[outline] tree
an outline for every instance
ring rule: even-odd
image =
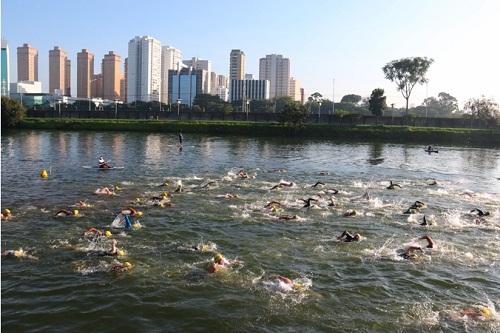
[[[440,107],[443,112],[448,114],[451,113],[458,111],[458,103],[457,99],[449,94],[444,92],[440,92],[438,95],[439,103]]]
[[[499,106],[493,99],[489,99],[482,95],[481,98],[475,98],[471,99],[465,103],[464,108],[467,111],[474,117],[485,120],[498,119],[500,115]]]
[[[294,101],[289,101],[288,103],[284,104],[283,108],[279,114],[278,119],[280,122],[285,124],[290,127],[296,128],[301,127],[303,123],[308,117],[309,113],[305,106],[298,102]]]
[[[458,102],[456,98],[445,92],[438,93],[438,98],[434,97],[429,97],[424,100],[422,106],[415,108],[420,113],[424,112],[426,114],[439,117],[448,116],[458,111]]]
[[[233,106],[229,103],[224,101],[217,95],[203,94],[199,94],[194,98],[193,105],[199,106],[203,110],[207,112],[221,112],[228,113],[233,111]]]
[[[369,109],[372,113],[374,115],[378,117],[383,115],[383,111],[387,108],[386,100],[386,96],[384,96],[384,89],[378,88],[372,91],[369,101]]]
[[[7,97],[3,96],[1,98],[1,127],[3,128],[16,127],[25,116],[26,110],[23,105],[19,102]]]
[[[362,99],[363,98],[359,95],[353,94],[350,94],[343,96],[341,100],[341,103],[345,103],[358,104]]]
[[[408,114],[408,109],[409,99],[413,89],[416,84],[422,84],[428,82],[428,80],[425,76],[430,66],[433,62],[433,59],[422,57],[415,57],[411,58],[405,58],[397,60],[394,60],[384,66],[382,69],[385,75],[385,78],[397,84],[397,88],[406,100],[406,114]]]

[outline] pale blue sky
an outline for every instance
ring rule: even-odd
[[[185,58],[198,57],[211,60],[214,72],[227,75],[230,49],[243,49],[247,56],[247,72],[258,76],[258,59],[270,53],[283,54],[291,59],[291,74],[300,81],[308,94],[318,91],[328,98],[332,97],[332,78],[335,78],[335,98],[337,102],[344,94],[353,93],[368,96],[375,87],[385,88],[388,102],[403,106],[403,101],[392,82],[385,80],[381,68],[386,63],[394,59],[411,56],[425,56],[434,58],[435,62],[429,70],[428,96],[445,91],[457,97],[461,103],[466,99],[484,94],[500,102],[500,1],[490,0],[461,1],[443,0],[400,1],[394,0],[368,1],[287,1],[283,0],[223,1],[97,0],[3,0],[2,5],[2,36],[8,40],[11,52],[11,79],[17,80],[16,48],[26,42],[39,49],[39,75],[45,91],[48,90],[48,50],[58,45],[67,51],[72,61],[72,92],[76,94],[76,53],[83,48],[88,48],[95,54],[99,64],[104,54],[113,49],[125,59],[128,41],[136,35],[150,35],[160,40],[163,45],[171,45],[181,49]],[[426,96],[426,86],[416,87],[409,104],[419,105]],[[100,64],[95,71],[100,73]]]

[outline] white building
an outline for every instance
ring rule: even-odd
[[[161,89],[161,102],[167,104],[169,103],[168,96],[168,80],[169,70],[179,70],[183,67],[182,58],[182,53],[179,49],[169,46],[162,46],[161,67],[161,82],[162,80]]]
[[[202,90],[203,94],[210,94],[212,85],[211,84],[211,61],[201,59],[194,57],[190,60],[184,60],[183,63],[186,67],[192,67],[192,69],[197,70],[202,70],[204,71],[203,75]]]
[[[289,58],[284,58],[282,55],[272,54],[265,57],[266,58],[261,58],[259,62],[259,80],[270,80],[270,98],[285,96],[289,95],[290,64]]]
[[[129,41],[128,50],[127,83],[127,102],[131,103],[137,100],[146,102],[153,101],[160,101],[161,93],[161,62],[162,50],[160,41],[150,36],[144,36],[140,37],[136,36],[135,38]]]
[[[17,94],[15,93],[22,94],[34,94],[38,93],[41,94],[42,92],[42,82],[38,81],[18,81],[20,82],[10,84],[10,93]]]

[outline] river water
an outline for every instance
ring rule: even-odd
[[[183,149],[179,152],[176,135],[102,132],[22,131],[2,135],[2,208],[10,208],[14,216],[2,224],[2,250],[23,248],[29,257],[2,259],[2,329],[6,332],[322,332],[499,332],[500,320],[495,310],[500,308],[500,150],[449,146],[441,147],[438,154],[428,155],[421,146],[393,144],[341,143],[326,141],[184,135]],[[103,237],[92,243],[82,235],[89,226],[111,231],[125,255],[118,257],[95,256],[97,250],[106,250],[112,241]],[[138,220],[142,228],[129,231],[109,228],[118,211],[131,205],[145,214]],[[408,260],[400,256],[397,251],[419,241],[421,235],[430,235],[437,246]],[[164,191],[174,192],[179,180],[185,189],[172,195],[172,207],[154,207],[147,204],[147,199]],[[206,272],[216,251],[221,253],[233,264],[212,275]],[[484,320],[461,316],[463,308],[487,306],[493,314]],[[85,200],[94,207],[79,209],[79,217],[53,217],[59,209],[70,209],[79,200]],[[99,154],[125,169],[103,171],[82,167],[96,165]],[[360,242],[340,242],[336,238],[345,230],[364,236]],[[116,185],[120,189],[115,196],[94,195],[96,188]],[[275,280],[275,275],[287,276],[300,286],[289,290]],[[128,261],[134,266],[127,272],[110,272],[111,265]],[[417,199],[427,205],[418,214],[403,214]],[[477,207],[492,214],[480,220],[467,212]],[[317,198],[316,207],[304,208],[300,199]],[[281,202],[281,208],[274,212],[263,207],[270,201]],[[50,172],[49,180],[38,177],[44,167]],[[281,181],[295,185],[269,190]],[[388,191],[389,179],[402,186]],[[351,208],[358,213],[351,218],[342,215]],[[434,224],[421,227],[424,214]],[[237,176],[241,168],[249,174],[248,180]],[[294,220],[279,219],[279,215],[298,215]],[[225,193],[234,193],[238,198],[226,199]],[[205,244],[199,252],[191,246]],[[318,180],[326,185],[312,187]],[[168,178],[169,186],[159,186]],[[368,191],[370,199],[360,197]]]

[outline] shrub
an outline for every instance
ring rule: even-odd
[[[18,126],[21,121],[24,117],[26,113],[26,110],[23,105],[19,102],[14,100],[7,97],[1,97],[1,127],[4,128],[14,127]]]

